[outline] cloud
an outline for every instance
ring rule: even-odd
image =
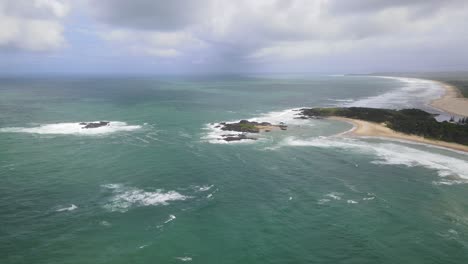
[[[169,58],[178,57],[187,52],[202,48],[206,46],[204,42],[194,37],[190,33],[182,31],[174,32],[162,32],[138,30],[116,29],[113,30],[100,32],[99,35],[106,40],[116,42],[127,47],[134,54],[139,55],[143,54],[159,57]]]
[[[464,4],[465,0],[442,0],[444,1],[436,0],[349,0],[345,1],[333,0],[329,2],[329,9],[331,14],[360,14],[372,12],[379,12],[383,10],[395,8],[407,8],[412,12],[418,13],[424,11],[426,14],[434,12],[448,6],[459,6]]]
[[[92,7],[92,12],[96,18],[106,24],[127,28],[136,29],[142,29],[164,31],[170,31],[179,30],[198,22],[202,17],[203,13],[210,1],[202,0],[197,1],[187,0],[135,0],[131,1],[125,0],[100,0],[98,1],[92,1],[88,4]]]
[[[89,54],[79,58],[83,60],[105,57],[116,62],[109,67],[114,68],[119,62],[128,68],[128,61],[133,62],[132,69],[156,65],[154,69],[184,69],[235,70],[268,69],[274,66],[285,71],[292,69],[296,70],[345,69],[376,69],[383,65],[424,67],[433,68],[442,65],[468,67],[468,53],[465,46],[468,40],[465,30],[468,26],[468,1],[464,0],[257,0],[173,0],[169,1],[155,0],[77,0],[73,2],[73,17],[65,24],[61,23],[70,11],[69,0],[0,0],[0,49],[18,49],[34,51],[54,50],[65,45],[64,25],[69,26],[67,34],[71,48],[69,54]],[[86,28],[86,34],[79,32],[78,28]]]
[[[370,44],[389,48],[420,39],[436,38],[439,34],[454,26],[453,13],[467,15],[467,5],[461,0],[438,1],[434,0],[394,0],[390,1],[352,0],[343,1],[333,0],[291,0],[287,1],[259,0],[255,1],[245,0],[232,1],[224,0],[213,0],[193,1],[187,0],[165,1],[137,0],[133,1],[117,0],[103,0],[93,3],[92,12],[97,20],[109,27],[112,35],[115,30],[125,30],[125,39],[138,39],[138,44],[129,44],[134,50],[138,46],[148,54],[169,57],[192,56],[189,52],[199,53],[201,48],[210,47],[209,55],[213,58],[225,57],[230,60],[245,60],[249,61],[271,57],[292,59],[303,56],[312,57],[321,56],[333,53],[341,53],[365,48]],[[116,40],[122,42],[121,38],[108,37],[107,40]],[[458,29],[452,36],[464,33]],[[462,22],[466,28],[468,23]]]
[[[65,1],[55,0],[1,0],[0,5],[0,48],[5,49],[37,51],[44,51],[56,49],[64,45],[65,41],[63,34],[64,29],[62,24],[60,23],[60,19],[66,16],[69,10],[69,6]]]

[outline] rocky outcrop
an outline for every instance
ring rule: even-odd
[[[228,135],[222,135],[222,140],[230,142],[231,141],[249,140],[256,140],[258,139],[254,137],[250,137],[245,134],[241,134],[237,135],[235,134],[232,134]]]
[[[272,124],[268,122],[258,122],[245,120],[241,120],[241,121],[233,123],[228,123],[224,122],[220,123],[215,127],[220,129],[224,131],[242,132],[242,134],[227,134],[221,136],[220,140],[230,141],[247,140],[256,140],[257,138],[249,136],[248,137],[248,133],[252,133],[269,132],[275,130],[287,130],[287,127],[283,122],[278,125]]]
[[[82,129],[98,128],[100,127],[107,126],[111,123],[110,122],[104,121],[101,121],[97,122],[93,122],[85,123],[87,122],[82,122],[79,124],[83,126]]]
[[[243,132],[254,133],[259,133],[260,129],[256,127],[261,123],[255,122],[251,122],[247,120],[242,120],[237,123],[225,123],[220,125],[223,125],[220,130],[229,131]],[[265,125],[270,125],[270,124],[265,122]]]

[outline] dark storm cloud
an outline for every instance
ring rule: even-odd
[[[107,24],[129,28],[144,29],[166,31],[178,30],[197,22],[197,20],[201,18],[203,9],[207,8],[207,1],[177,0],[172,0],[168,1],[164,0],[101,0],[89,2],[97,19]]]

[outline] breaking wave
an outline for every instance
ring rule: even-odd
[[[112,190],[113,195],[104,206],[107,210],[114,211],[124,212],[132,207],[151,206],[164,205],[168,205],[172,201],[180,201],[185,200],[192,197],[183,195],[175,191],[166,191],[159,189],[155,191],[144,191],[144,190],[132,187],[126,187],[122,185],[118,184],[109,184],[101,186]]]
[[[58,212],[68,211],[72,211],[78,208],[76,205],[72,204],[71,205],[70,207],[61,208],[56,210]]]
[[[425,106],[433,100],[441,97],[445,92],[439,83],[429,80],[413,78],[378,76],[374,77],[396,80],[401,82],[402,86],[397,89],[375,96],[373,96],[347,103],[344,103],[343,106],[348,107],[362,107],[385,108],[394,108],[398,109],[407,108],[411,108],[421,106]]]
[[[82,122],[71,123],[67,123],[45,124],[35,127],[12,127],[0,128],[0,132],[9,133],[22,133],[43,134],[82,135],[100,135],[113,133],[118,132],[127,131],[131,131],[136,130],[142,127],[138,125],[129,125],[125,122],[115,121],[110,121],[108,125],[100,127],[85,129],[80,123]],[[93,122],[99,122],[98,120]]]
[[[375,143],[367,142],[355,139],[331,137],[322,137],[305,140],[292,137],[288,137],[280,144],[283,146],[306,146],[322,148],[336,148],[348,151],[359,152],[366,154],[373,154],[377,159],[373,161],[374,164],[393,165],[404,165],[410,167],[424,167],[432,170],[436,170],[441,177],[456,177],[456,183],[468,183],[468,162],[462,159],[413,148],[399,144],[386,142],[380,143]],[[444,182],[448,181],[445,178]]]

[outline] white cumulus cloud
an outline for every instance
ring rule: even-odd
[[[63,34],[64,28],[61,23],[61,19],[66,16],[70,8],[68,2],[57,0],[0,0],[0,48],[11,49],[16,49],[34,51],[44,51],[56,49],[64,45],[65,41]]]

